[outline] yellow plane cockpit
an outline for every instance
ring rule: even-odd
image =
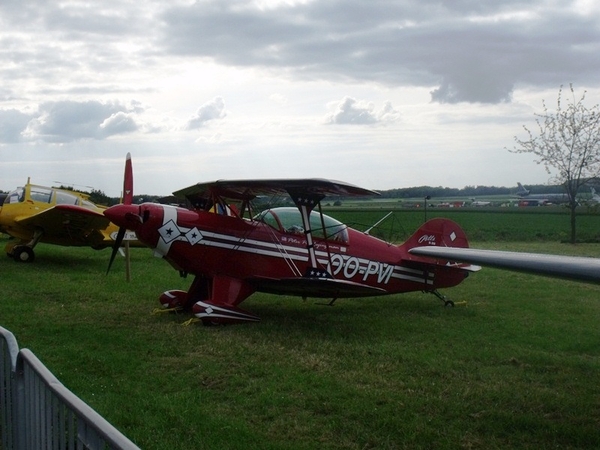
[[[71,205],[80,206],[94,210],[102,209],[87,199],[87,195],[82,193],[73,193],[60,189],[27,184],[25,187],[19,187],[7,194],[4,204],[12,204],[21,203],[29,200],[31,202],[38,202],[42,204],[57,205]]]

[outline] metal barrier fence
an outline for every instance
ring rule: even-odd
[[[11,332],[0,327],[0,440],[2,450],[75,449],[105,450],[112,449],[139,449],[138,447],[62,384],[41,362],[31,351],[24,349],[19,351],[16,340]]]

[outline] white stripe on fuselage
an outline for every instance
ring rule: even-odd
[[[172,206],[163,205],[163,226],[172,221],[177,225],[177,208]],[[162,236],[160,236],[157,245],[154,252],[160,256],[165,256],[170,249],[171,245],[173,241],[172,240],[168,242],[164,240]]]
[[[191,245],[203,245],[271,257],[277,257],[290,261],[308,262],[309,254],[307,249],[282,244],[278,242],[267,242],[254,239],[246,239],[224,234],[183,227],[177,224],[177,208],[163,204],[163,223],[159,232],[160,236],[155,251],[158,256],[166,256],[173,242],[178,241],[186,241]],[[387,284],[391,278],[432,285],[434,274],[430,272],[394,265],[392,270],[390,264],[374,261],[345,254],[345,247],[339,248],[342,253],[332,254],[332,260],[338,260],[336,267],[330,269],[335,273],[350,279],[357,275],[362,275],[362,281],[366,282],[368,277],[376,276],[379,284]],[[326,267],[330,265],[329,254],[325,251],[316,250],[316,255],[320,264]],[[198,231],[200,237],[191,238],[190,233]],[[175,233],[175,236],[163,233],[166,228]],[[350,271],[346,269],[350,265],[355,265],[356,269]],[[173,226],[177,230],[170,230]]]

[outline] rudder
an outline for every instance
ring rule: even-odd
[[[435,218],[428,221],[424,224],[405,242],[400,247],[406,247],[407,250],[414,247],[433,246],[456,247],[461,247],[465,248],[469,247],[467,238],[464,232],[458,224],[448,219],[439,218]]]

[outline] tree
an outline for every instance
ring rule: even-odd
[[[542,164],[550,176],[556,170],[553,182],[563,186],[569,199],[570,221],[571,230],[570,239],[571,243],[576,243],[576,219],[577,195],[581,187],[592,179],[600,176],[600,108],[597,104],[590,108],[586,107],[584,103],[586,94],[585,90],[580,100],[576,100],[572,83],[570,89],[572,100],[563,105],[563,86],[559,90],[556,111],[550,111],[543,100],[543,114],[535,114],[538,131],[537,136],[527,126],[523,126],[528,135],[528,139],[522,140],[515,136],[516,145],[511,152],[518,153],[532,153],[536,158],[535,163]]]
[[[110,199],[103,191],[95,189],[92,189],[89,193],[89,198],[93,203],[108,206],[110,203]]]

